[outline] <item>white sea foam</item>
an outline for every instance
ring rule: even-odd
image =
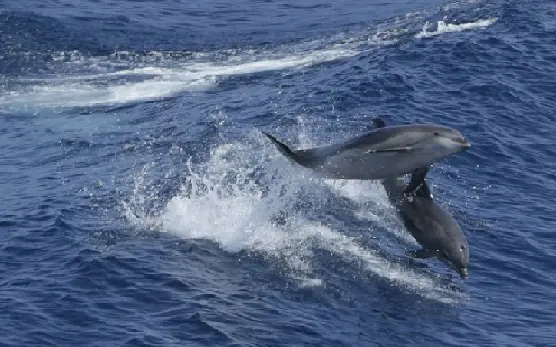
[[[444,288],[433,276],[419,273],[385,259],[374,250],[359,244],[355,238],[348,236],[342,228],[343,223],[331,226],[317,221],[321,209],[314,206],[309,211],[296,207],[310,195],[312,202],[321,200],[327,186],[312,176],[302,177],[303,170],[291,165],[266,142],[261,137],[258,143],[250,145],[229,144],[221,146],[212,151],[210,159],[206,164],[189,168],[187,181],[182,190],[150,217],[142,209],[146,200],[153,199],[150,186],[139,180],[131,201],[125,205],[126,217],[135,225],[173,234],[186,239],[207,239],[217,243],[224,251],[233,252],[244,250],[261,253],[272,262],[278,260],[286,265],[285,271],[293,278],[301,278],[304,285],[317,285],[326,279],[320,278],[315,268],[327,265],[318,263],[318,258],[314,254],[315,249],[325,250],[332,256],[345,261],[354,261],[363,265],[364,271],[374,276],[391,282],[403,289],[412,291],[430,299],[446,302],[460,301],[462,294]],[[286,217],[279,217],[284,211]],[[268,151],[261,151],[265,146]]]
[[[439,35],[446,33],[459,32],[467,30],[478,29],[486,28],[496,22],[498,18],[492,18],[488,19],[483,19],[473,22],[456,24],[448,23],[444,21],[437,21],[437,25],[436,30],[432,31],[427,31],[431,26],[428,20],[424,25],[422,31],[416,34],[414,38],[427,38]]]
[[[9,87],[0,92],[0,109],[10,110],[19,109],[35,110],[45,108],[55,108],[115,105],[157,100],[175,96],[185,92],[199,92],[213,87],[224,77],[272,71],[289,71],[301,68],[307,68],[317,64],[348,58],[379,46],[394,44],[418,21],[426,14],[422,11],[408,14],[358,32],[342,33],[309,41],[281,46],[268,51],[248,49],[225,50],[210,52],[152,52],[141,54],[123,51],[100,57],[86,57],[76,51],[53,53],[52,75],[36,77],[30,76],[12,81]],[[497,19],[486,19],[471,23],[452,24],[439,21],[435,31],[427,31],[429,23],[414,37],[419,38],[436,36],[445,33],[487,27]]]
[[[359,53],[349,47],[332,47],[324,49],[297,53],[284,57],[255,57],[245,54],[224,62],[186,61],[174,63],[167,67],[150,66],[127,69],[118,71],[85,75],[60,75],[47,78],[21,80],[33,84],[0,94],[0,107],[9,109],[18,108],[73,107],[111,105],[154,100],[170,97],[186,91],[202,91],[215,85],[221,77],[308,67],[312,65],[351,56]],[[137,81],[137,75],[143,80]],[[131,76],[136,76],[129,81]]]

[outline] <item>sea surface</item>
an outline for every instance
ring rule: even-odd
[[[240,0],[214,1],[156,0],[3,0],[0,9],[0,346],[556,346],[556,5],[555,1],[479,0],[474,1]],[[464,281],[437,260],[409,260],[403,253],[419,247],[398,219],[379,181],[325,180],[285,159],[260,131],[268,131],[296,149],[328,144],[367,132],[378,115],[389,124],[438,123],[459,129],[472,143],[472,148],[434,164],[428,177],[434,197],[460,224],[470,242],[470,277]]]

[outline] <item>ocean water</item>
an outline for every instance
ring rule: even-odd
[[[556,3],[548,1],[321,1],[317,0],[227,1],[3,0],[0,6],[0,346],[556,346],[556,218],[554,212],[556,189]],[[267,130],[295,148],[332,143],[368,131],[373,117],[381,116],[390,124],[433,122],[458,128],[473,144],[471,149],[435,164],[428,176],[435,198],[456,217],[470,242],[470,279],[462,280],[436,260],[407,260],[403,251],[419,247],[399,222],[379,182],[321,179],[285,159],[259,132]]]

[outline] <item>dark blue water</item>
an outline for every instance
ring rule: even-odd
[[[556,189],[556,3],[547,1],[271,1],[215,1],[7,0],[0,4],[0,246],[0,346],[553,346],[556,339],[556,271],[556,218],[554,212]],[[384,191],[378,182],[322,180],[284,159],[258,130],[267,130],[296,148],[329,143],[366,132],[377,114],[389,123],[434,122],[458,128],[474,144],[470,150],[435,164],[429,175],[435,198],[457,218],[470,241],[471,254],[470,279],[448,278],[448,269],[436,260],[407,261],[403,251],[418,248],[389,205]]]

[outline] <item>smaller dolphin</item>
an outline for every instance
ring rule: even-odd
[[[418,168],[427,167],[444,158],[454,154],[468,149],[471,145],[459,131],[449,127],[432,124],[410,124],[377,128],[370,132],[348,140],[330,145],[306,149],[293,150],[268,133],[263,132],[275,145],[281,153],[298,164],[314,171],[329,179],[344,179],[377,180],[409,174]]]
[[[435,257],[446,263],[464,279],[468,279],[469,255],[469,248],[467,239],[459,225],[446,210],[445,210],[433,199],[425,179],[429,166],[415,170],[407,187],[402,177],[390,177],[381,181],[391,204],[397,208],[397,212],[407,230],[423,248],[405,253],[414,258],[430,258]],[[385,122],[377,117],[374,121],[375,127],[385,127]]]

